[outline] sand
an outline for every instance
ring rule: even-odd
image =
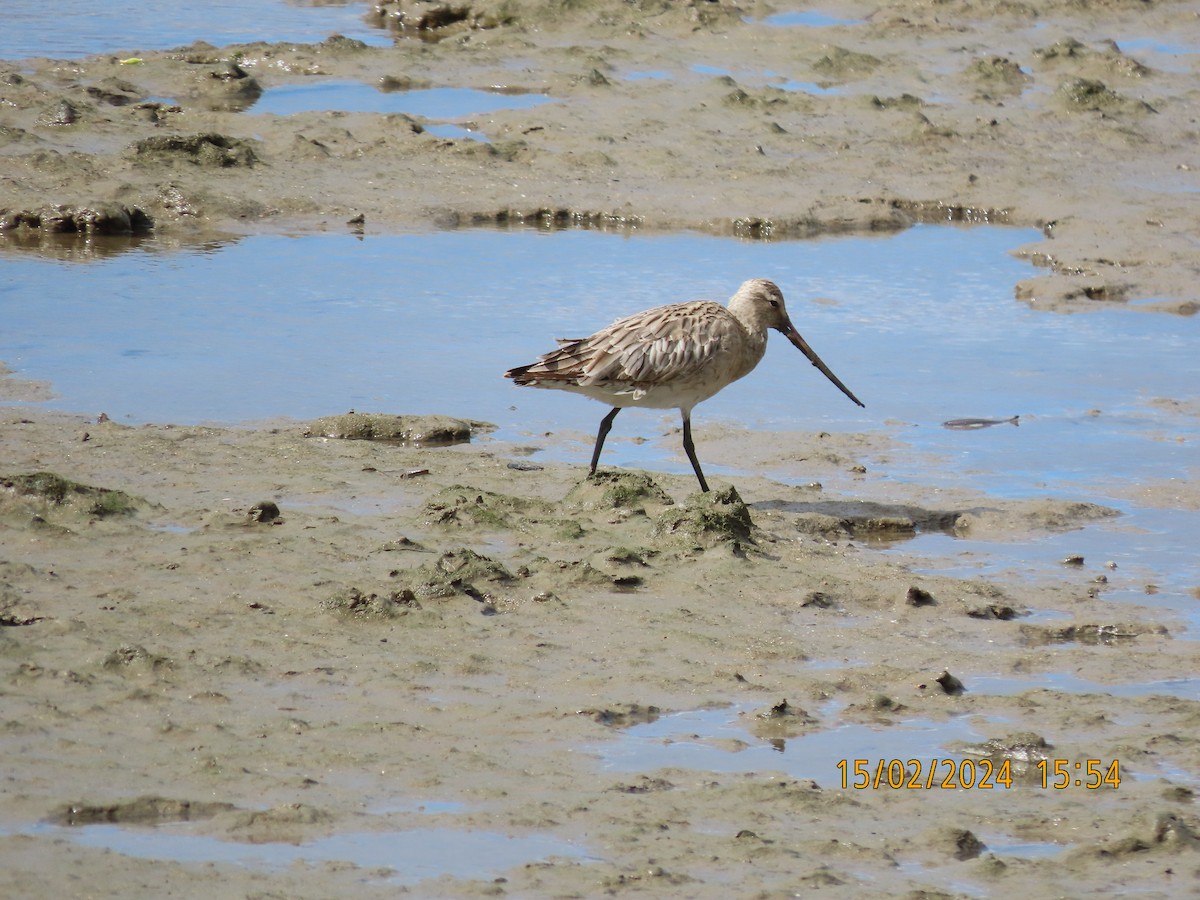
[[[1096,597],[1125,576],[1094,559],[1018,580],[931,576],[895,542],[919,527],[1005,543],[1070,532],[1117,514],[1091,497],[1010,501],[922,484],[887,484],[874,469],[890,450],[882,434],[785,436],[827,489],[783,485],[761,475],[780,436],[724,429],[701,456],[745,471],[700,496],[691,476],[606,470],[589,482],[579,464],[536,463],[477,427],[472,442],[437,448],[330,437],[312,423],[283,421],[251,429],[117,423],[11,406],[0,411],[0,675],[5,753],[0,891],[10,896],[589,896],[638,893],[671,896],[1082,896],[1132,891],[1163,897],[1195,893],[1200,877],[1200,826],[1192,786],[1200,764],[1200,704],[1160,690],[1116,699],[1103,686],[1195,677],[1195,650],[1149,601],[1113,615]],[[1200,21],[1185,3],[831,3],[825,9],[867,25],[768,31],[741,21],[768,6],[598,2],[478,4],[439,41],[405,40],[386,50],[335,39],[314,46],[254,45],[8,65],[0,116],[3,242],[35,247],[56,235],[145,231],[186,242],[206,234],[362,229],[365,233],[488,224],[645,230],[694,229],[759,238],[902,228],[919,221],[989,221],[1041,227],[1045,239],[1023,250],[1046,274],[1014,286],[1016,298],[1063,311],[1150,297],[1160,312],[1195,312],[1195,124],[1200,94],[1193,70],[1147,69],[1105,40],[1133,35],[1196,45]],[[77,838],[104,823],[137,834],[151,825],[236,847],[309,847],[337,835],[389,835],[432,853],[444,830],[562,841],[557,847],[415,883],[380,865],[318,860],[273,867],[128,856]],[[491,144],[433,137],[414,116],[357,114],[248,115],[237,111],[259,90],[321,75],[400,87],[450,84],[549,93],[557,102],[479,117]],[[723,772],[670,764],[670,745],[642,742],[650,762],[626,772],[610,756],[644,726],[695,710],[745,726],[695,739],[730,762]],[[794,769],[737,763],[765,740],[790,753],[842,727],[847,766],[825,753]],[[1139,485],[1141,495],[1195,510],[1194,485]],[[49,388],[0,373],[4,400],[42,400]],[[808,95],[769,83],[774,70],[843,91]],[[854,756],[856,728],[888,729],[869,755]],[[941,788],[988,769],[1012,786]],[[1052,673],[1068,673],[1096,690],[1055,691]],[[979,688],[997,676],[1030,682],[1006,693]],[[922,746],[925,770],[895,770]]]

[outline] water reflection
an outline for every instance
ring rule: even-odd
[[[266,90],[250,108],[251,113],[285,115],[317,111],[366,112],[379,114],[402,113],[433,119],[448,120],[509,109],[525,109],[553,101],[545,95],[446,87],[400,90],[376,88],[362,82],[336,80],[276,87]]]
[[[68,262],[85,262],[113,258],[140,251],[146,253],[167,254],[180,252],[199,253],[213,253],[239,240],[239,236],[197,239],[186,236],[169,236],[143,234],[123,235],[94,234],[77,232],[65,233],[46,232],[38,229],[19,228],[0,232],[0,267],[5,258],[12,258],[27,254],[49,261]]]

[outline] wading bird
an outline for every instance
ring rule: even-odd
[[[618,412],[626,406],[681,410],[684,447],[703,492],[710,490],[696,455],[691,434],[691,411],[696,405],[752,371],[764,355],[769,328],[782,332],[827,378],[860,407],[865,405],[835,376],[791,324],[780,288],[764,278],[745,281],[725,307],[713,301],[694,301],[658,307],[619,320],[591,336],[580,339],[559,339],[560,348],[540,356],[536,362],[508,370],[504,375],[519,385],[572,391],[614,407],[601,421],[594,447],[589,473],[594,475],[606,437]]]

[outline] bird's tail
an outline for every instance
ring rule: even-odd
[[[502,377],[512,379],[517,385],[527,385],[534,379],[527,374],[534,364],[529,365],[515,367],[506,371]]]

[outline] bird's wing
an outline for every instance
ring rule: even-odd
[[[523,384],[558,381],[585,387],[602,385],[627,387],[631,390],[687,379],[701,371],[720,350],[730,334],[731,327],[741,327],[723,306],[708,300],[651,309],[620,320],[588,337],[576,340],[559,340],[560,348],[541,356],[535,363],[510,370],[506,375]]]
[[[579,383],[583,385],[607,383],[651,386],[686,380],[703,370],[720,349],[726,336],[729,323],[737,324],[724,308],[717,303],[697,302],[656,308],[624,319],[585,340],[581,348],[583,360]]]

